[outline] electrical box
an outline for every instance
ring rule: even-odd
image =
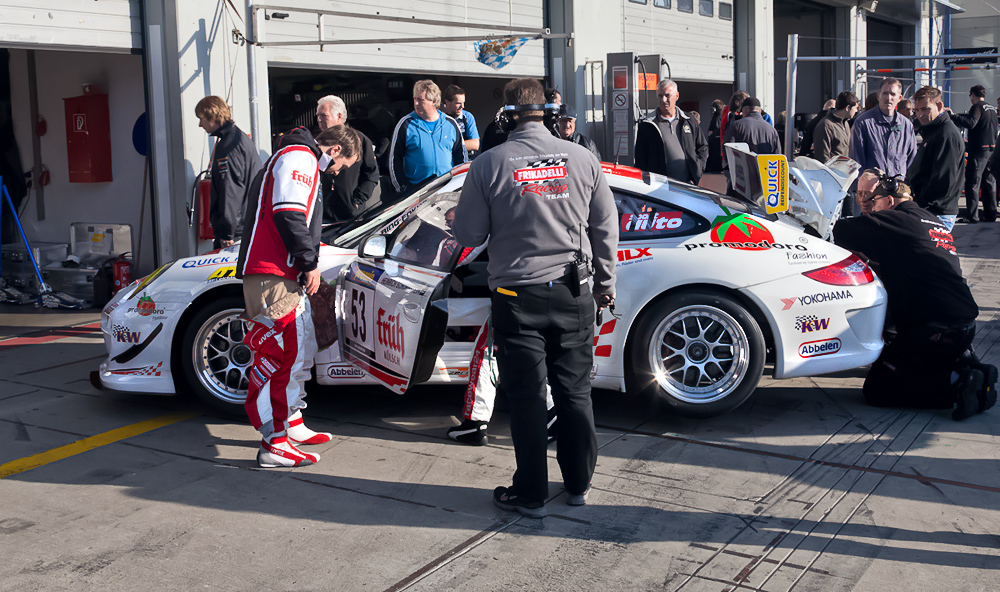
[[[661,58],[659,54],[636,56],[633,52],[607,53],[607,89],[604,121],[606,144],[602,152],[609,162],[626,165],[634,165],[635,157],[634,150],[636,126],[639,120],[654,113],[657,107],[656,87],[660,79],[660,70]]]
[[[109,103],[107,94],[88,94],[64,99],[66,123],[69,176],[69,181],[76,183],[112,182],[112,172]]]

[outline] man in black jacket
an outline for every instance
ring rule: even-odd
[[[635,166],[640,169],[665,175],[680,181],[696,184],[700,181],[708,160],[708,142],[703,132],[686,113],[677,107],[679,96],[676,83],[669,79],[662,79],[657,86],[658,107],[654,116],[645,118],[639,122],[636,133],[635,156]]]
[[[219,96],[206,96],[196,105],[195,113],[199,120],[199,125],[210,135],[218,138],[212,153],[210,169],[211,187],[209,216],[214,235],[213,248],[230,247],[241,234],[245,209],[247,188],[261,167],[261,162],[256,149],[249,137],[236,126],[231,117],[230,107]]]
[[[915,111],[921,124],[922,143],[918,148],[917,153],[907,172],[906,179],[913,192],[914,199],[919,206],[938,216],[951,233],[958,213],[958,202],[961,191],[964,166],[964,142],[960,132],[944,109],[941,90],[927,85],[914,94]]]
[[[357,132],[362,142],[361,154],[355,163],[336,176],[322,171],[320,177],[323,196],[323,223],[328,224],[349,221],[378,204],[380,199],[379,171],[372,141],[361,132]],[[331,127],[345,125],[347,117],[346,105],[339,96],[329,95],[319,99],[317,106],[317,122],[321,132]]]
[[[965,178],[966,213],[961,221],[969,223],[977,223],[979,219],[978,215],[981,185],[984,210],[984,220],[994,222],[997,218],[997,205],[995,180],[990,170],[989,163],[996,144],[998,129],[997,110],[986,101],[986,91],[982,85],[975,85],[970,90],[970,99],[972,106],[967,114],[951,114],[952,121],[958,126],[968,129],[967,154]]]
[[[834,228],[835,243],[867,258],[882,280],[888,294],[887,335],[892,335],[865,380],[863,391],[867,401],[878,406],[905,406],[925,408],[954,408],[953,419],[960,420],[992,407],[996,400],[997,367],[978,363],[970,349],[975,332],[975,322],[979,309],[963,277],[951,234],[938,218],[912,201],[909,188],[895,178],[881,174],[877,185],[860,198],[871,205],[869,214],[840,220]]]
[[[774,127],[763,119],[761,105],[758,99],[749,97],[743,100],[741,109],[742,117],[728,126],[725,137],[724,143],[747,143],[751,151],[757,154],[782,154],[779,135]]]

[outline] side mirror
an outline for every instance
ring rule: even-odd
[[[384,235],[375,235],[365,238],[359,246],[358,253],[360,257],[364,257],[376,259],[381,259],[385,257],[387,253],[387,237]]]

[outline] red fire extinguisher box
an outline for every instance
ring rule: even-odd
[[[67,142],[69,173],[69,182],[82,183],[111,182],[112,177],[109,103],[107,94],[91,94],[64,99],[66,119]]]

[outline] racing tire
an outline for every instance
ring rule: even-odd
[[[757,322],[744,306],[735,299],[722,293],[699,291],[674,294],[662,300],[643,313],[636,322],[637,331],[630,341],[626,357],[629,362],[626,378],[628,392],[654,395],[667,404],[672,411],[686,417],[703,418],[721,415],[735,409],[752,395],[762,375],[766,353],[765,339]]]
[[[210,301],[193,315],[183,333],[179,353],[185,387],[207,405],[228,415],[239,416],[245,415],[244,406],[248,388],[248,373],[253,361],[253,353],[242,341],[249,323],[240,319],[245,307],[243,299],[237,296],[229,296]]]

